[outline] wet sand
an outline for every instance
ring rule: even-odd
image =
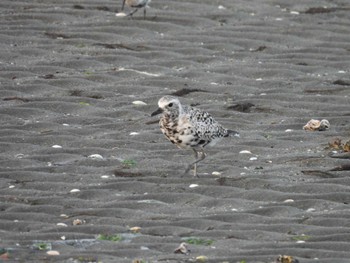
[[[292,256],[302,262],[334,263],[349,262],[350,222],[350,201],[349,154],[328,147],[328,141],[339,138],[344,142],[350,140],[349,118],[350,114],[350,6],[346,0],[326,1],[213,1],[205,0],[183,1],[152,1],[145,21],[141,9],[132,18],[116,16],[123,1],[19,1],[5,0],[0,3],[1,20],[0,27],[0,150],[0,261],[21,262],[194,262],[204,255],[206,262],[275,262],[279,254]],[[176,93],[183,103],[195,105],[209,112],[226,127],[240,132],[241,138],[227,139],[207,150],[208,156],[198,167],[200,178],[182,174],[187,164],[193,160],[192,152],[178,149],[166,140],[159,129],[156,117],[149,117],[161,96]],[[311,119],[327,119],[332,127],[325,131],[306,132],[302,127]],[[189,254],[175,254],[174,250],[183,242],[188,242]],[[56,250],[59,255],[48,255]]]

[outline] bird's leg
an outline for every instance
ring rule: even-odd
[[[195,148],[192,148],[194,152],[195,156],[195,160],[196,159],[193,163],[189,164],[185,172],[186,173],[188,173],[191,168],[194,167],[194,176],[197,177],[198,177],[197,172],[197,163],[203,160],[206,156],[204,150],[202,149],[200,156],[199,153]]]
[[[126,16],[128,16],[133,17],[131,16],[139,10],[137,8],[135,9]]]

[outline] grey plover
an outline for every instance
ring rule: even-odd
[[[192,167],[194,168],[194,176],[198,177],[197,172],[197,163],[203,160],[206,155],[203,148],[208,145],[214,145],[223,137],[235,136],[239,137],[239,133],[232,130],[226,129],[216,121],[214,119],[209,113],[196,108],[184,105],[181,104],[178,98],[171,96],[163,96],[158,102],[159,108],[150,115],[153,116],[163,113],[159,123],[162,133],[174,144],[180,148],[185,149],[192,149],[195,156],[195,161],[189,164],[185,172],[187,174]]]
[[[146,9],[151,1],[152,0],[123,0],[122,9],[123,12],[125,4],[131,8],[136,8],[133,11],[128,14],[128,16],[131,16],[138,11],[139,8],[144,8],[144,19],[146,16]]]

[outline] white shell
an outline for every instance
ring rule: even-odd
[[[58,148],[56,149],[61,148],[63,147],[59,145],[53,145],[52,148]]]
[[[59,251],[51,250],[46,252],[47,255],[56,256],[60,255]]]
[[[138,100],[131,102],[135,105],[147,105],[145,102]]]
[[[91,154],[93,155],[89,155],[88,158],[95,159],[96,160],[100,160],[104,159],[102,155],[98,154]]]

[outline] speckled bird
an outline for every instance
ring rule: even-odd
[[[131,16],[138,11],[139,8],[144,8],[144,19],[146,16],[146,9],[151,1],[152,0],[123,0],[122,9],[123,12],[125,4],[129,7],[131,8],[135,8],[135,9],[127,15]]]
[[[185,172],[186,174],[193,166],[194,170],[194,176],[198,177],[197,172],[197,163],[203,160],[206,155],[203,148],[208,145],[215,145],[218,141],[224,137],[235,136],[239,137],[239,133],[232,130],[226,129],[216,121],[214,119],[209,113],[196,108],[184,105],[181,104],[178,98],[171,96],[163,96],[158,102],[159,108],[150,115],[153,116],[163,113],[159,123],[162,133],[174,144],[180,148],[185,149],[193,149],[195,156],[195,161],[189,164]]]

